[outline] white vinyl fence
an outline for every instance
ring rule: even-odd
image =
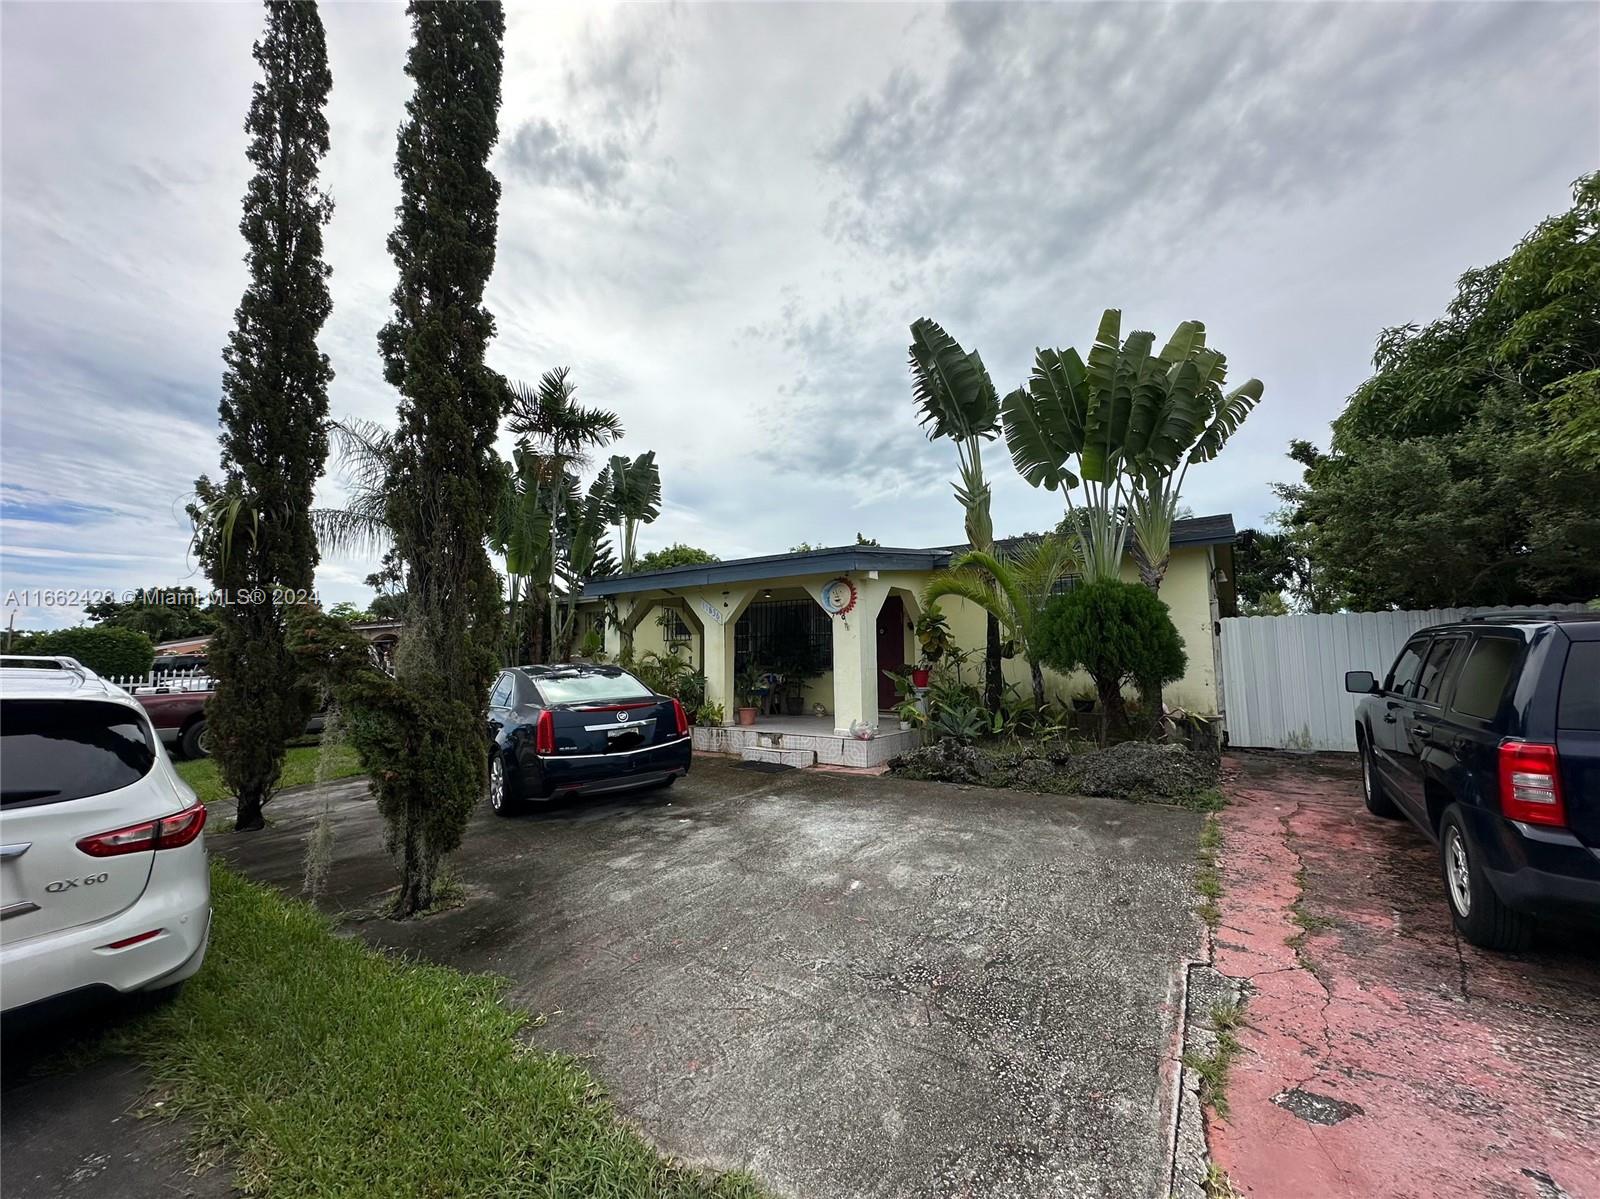
[[[1244,747],[1355,751],[1354,710],[1358,697],[1343,691],[1343,674],[1349,670],[1369,670],[1381,680],[1406,640],[1418,630],[1478,613],[1528,611],[1533,609],[1498,607],[1228,618],[1222,619],[1222,687],[1229,744]],[[1538,610],[1581,609],[1583,605],[1545,605]]]
[[[209,691],[214,688],[214,681],[209,675],[197,673],[159,672],[154,671],[142,676],[103,676],[105,680],[133,694],[142,694],[160,692]]]

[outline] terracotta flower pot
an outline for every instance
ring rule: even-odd
[[[756,723],[758,709],[754,707],[742,707],[737,710],[737,715],[738,723],[743,726],[750,726]]]

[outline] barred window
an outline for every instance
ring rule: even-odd
[[[1076,589],[1081,583],[1080,577],[1074,574],[1069,574],[1061,577],[1052,585],[1051,594],[1056,595],[1065,594]]]
[[[672,647],[689,644],[692,639],[691,630],[680,612],[675,609],[664,609],[663,639],[667,646]]]
[[[781,671],[785,664],[795,662],[798,657],[819,672],[833,670],[833,631],[830,616],[812,599],[762,601],[752,603],[735,624],[735,669],[740,672],[751,663],[771,671]]]

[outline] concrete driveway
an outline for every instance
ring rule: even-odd
[[[1600,949],[1592,927],[1547,928],[1529,952],[1511,955],[1478,950],[1454,934],[1433,843],[1406,821],[1375,819],[1364,810],[1355,758],[1242,754],[1226,759],[1222,915],[1216,939],[1216,968],[1245,983],[1250,994],[1225,1119],[1212,1118],[1208,1143],[1240,1194],[1265,1199],[1460,1199],[1600,1199]]]
[[[503,820],[479,811],[457,861],[468,901],[458,909],[402,925],[369,915],[393,881],[374,811],[358,782],[329,787],[338,834],[326,899],[372,943],[511,979],[510,1000],[545,1016],[540,1044],[584,1057],[627,1116],[668,1153],[697,1162],[750,1169],[778,1192],[800,1196],[1165,1196],[1175,1038],[1183,970],[1200,948],[1190,889],[1200,818],[1181,810],[804,771],[769,775],[704,757],[674,789]],[[303,793],[278,799],[266,833],[216,836],[212,847],[251,877],[299,892],[305,841],[324,799]]]

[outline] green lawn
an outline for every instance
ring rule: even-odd
[[[175,761],[177,772],[194,790],[201,801],[207,804],[232,797],[221,778],[214,758]],[[318,759],[323,750],[314,744],[287,749],[280,787],[290,787],[316,782],[318,777]],[[339,779],[361,774],[362,768],[355,750],[346,743],[328,746],[324,778],[328,780]]]
[[[755,1199],[761,1192],[746,1175],[697,1172],[666,1160],[620,1120],[593,1080],[571,1059],[527,1047],[524,1017],[501,1006],[499,982],[390,957],[332,933],[328,921],[310,907],[213,865],[214,926],[208,960],[177,1002],[122,1028],[98,1048],[131,1054],[147,1063],[168,1105],[195,1121],[201,1149],[222,1148],[246,1192],[275,1196],[380,1195],[388,1197],[431,1196]]]

